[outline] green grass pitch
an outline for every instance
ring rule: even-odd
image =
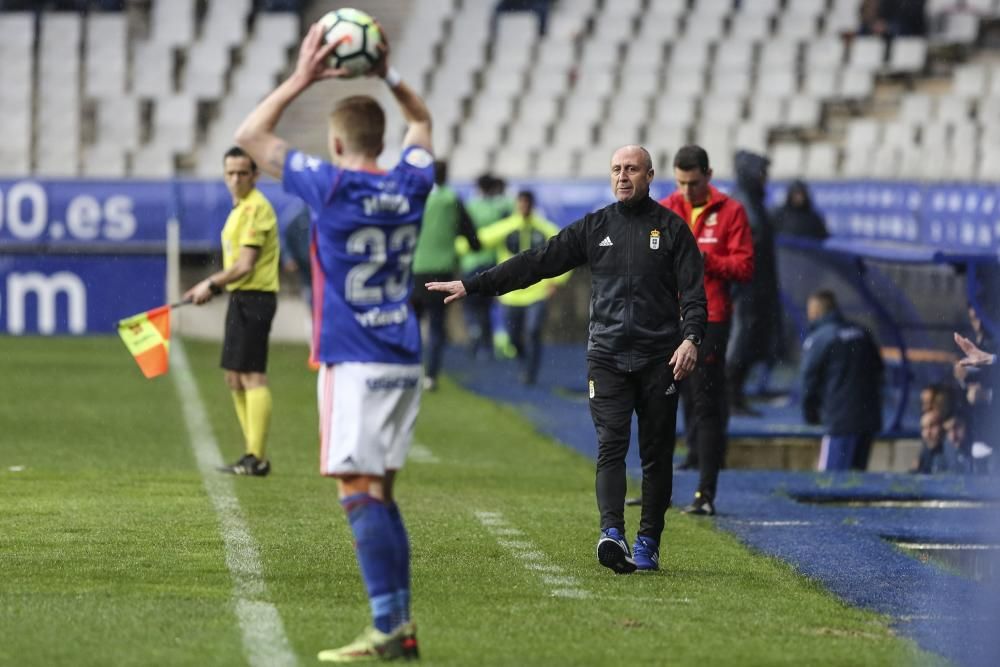
[[[425,397],[416,435],[426,454],[406,467],[397,492],[413,542],[414,607],[425,665],[910,665],[942,662],[893,634],[884,617],[847,607],[782,563],[752,553],[708,522],[669,513],[662,573],[617,577],[598,565],[593,551],[598,531],[591,461],[539,435],[513,411],[468,394],[446,381],[439,392]],[[247,665],[219,525],[197,469],[172,378],[145,381],[117,338],[78,338],[4,338],[0,344],[0,666]],[[315,375],[306,369],[303,347],[274,345],[271,364],[274,416],[269,450],[275,470],[269,479],[234,479],[240,505],[259,550],[270,602],[276,606],[299,665],[317,664],[315,652],[347,642],[368,623],[368,608],[333,481],[319,477],[315,406]],[[186,347],[214,433],[227,460],[241,454],[238,427],[217,365],[218,345],[188,342]],[[476,514],[491,511],[587,597],[557,597],[544,573],[529,569]],[[628,517],[633,531],[638,511],[630,507]]]

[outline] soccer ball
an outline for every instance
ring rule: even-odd
[[[359,10],[348,8],[343,8],[326,13],[319,21],[324,29],[324,42],[329,43],[339,43],[332,53],[329,59],[330,66],[336,68],[347,68],[350,78],[366,74],[380,58],[378,46],[382,41],[381,31],[371,16]]]

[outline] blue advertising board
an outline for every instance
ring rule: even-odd
[[[117,320],[164,304],[166,261],[164,256],[104,255],[54,255],[0,254],[0,334],[76,335],[116,331]]]
[[[165,239],[166,221],[174,216],[180,221],[182,248],[187,251],[217,251],[220,233],[232,202],[222,180],[124,181],[26,180],[0,182],[0,247],[30,244],[83,249],[96,244],[118,247],[160,248]],[[811,183],[812,196],[834,236],[924,245],[955,251],[1000,249],[1000,186],[992,184],[932,184],[868,181],[840,181]],[[511,182],[512,194],[522,187],[534,190],[540,210],[561,227],[613,201],[608,181],[581,180],[569,181]],[[275,207],[282,225],[298,203],[273,180],[263,177],[259,186]],[[787,183],[774,182],[768,190],[769,204],[776,205],[784,200]],[[651,194],[657,198],[667,195],[674,186],[662,178],[654,183]],[[471,195],[472,185],[460,183],[458,189],[465,196]],[[720,188],[727,189],[730,183],[719,181]]]

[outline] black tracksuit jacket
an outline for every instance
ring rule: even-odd
[[[636,371],[651,363],[667,361],[683,338],[692,335],[703,338],[707,319],[706,300],[703,284],[703,262],[694,237],[683,219],[648,197],[634,204],[616,203],[589,214],[565,228],[543,246],[520,253],[491,269],[463,282],[467,293],[474,294],[499,295],[528,286],[588,263],[593,277],[587,358],[609,361],[621,371]]]

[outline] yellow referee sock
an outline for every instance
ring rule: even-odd
[[[272,399],[269,387],[263,386],[245,390],[246,404],[246,431],[248,451],[260,460],[265,460],[265,446],[270,424],[272,409]]]
[[[246,392],[242,390],[232,390],[231,392],[237,417],[245,440],[248,440],[247,429],[247,413]]]

